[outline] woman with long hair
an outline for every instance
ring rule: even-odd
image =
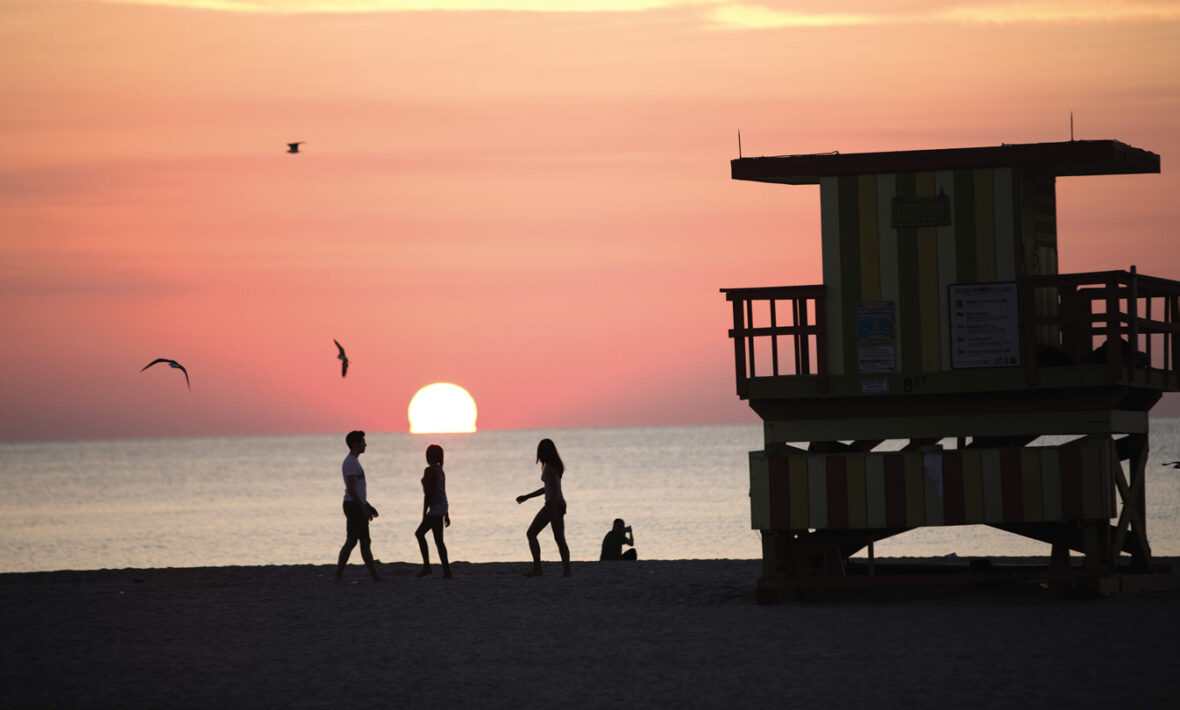
[[[562,493],[561,480],[564,470],[564,466],[555,445],[549,438],[540,441],[537,448],[536,461],[542,464],[542,477],[543,487],[529,493],[517,497],[516,501],[520,504],[529,499],[543,494],[545,498],[544,505],[534,518],[526,533],[533,561],[533,568],[525,576],[538,576],[542,574],[540,555],[540,547],[537,536],[546,525],[551,525],[553,533],[562,561],[564,577],[571,577],[569,552],[564,533],[564,518],[566,511],[566,503]]]
[[[426,459],[428,463],[421,480],[424,496],[422,521],[415,533],[420,549],[424,565],[417,576],[422,577],[432,573],[425,534],[428,530],[432,531],[437,550],[443,567],[443,577],[448,579],[452,577],[449,565],[448,553],[443,538],[443,528],[450,525],[449,508],[445,490],[445,474],[443,470],[444,452],[439,444],[430,444],[426,450]]]

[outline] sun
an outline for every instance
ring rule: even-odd
[[[463,387],[449,383],[434,383],[421,388],[410,401],[408,408],[408,415],[411,433],[464,433],[476,431],[477,408],[474,399]]]

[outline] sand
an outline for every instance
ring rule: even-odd
[[[168,708],[489,707],[1006,707],[1174,707],[1180,697],[1180,591],[1124,593],[1104,600],[1054,596],[1026,585],[984,590],[913,589],[867,593],[844,599],[764,605],[754,604],[752,590],[760,562],[749,560],[575,563],[573,579],[561,579],[554,564],[539,578],[522,578],[525,563],[455,564],[453,580],[413,578],[416,565],[383,564],[386,581],[374,584],[353,564],[345,584],[334,584],[329,565],[87,571],[0,575],[1,707]]]

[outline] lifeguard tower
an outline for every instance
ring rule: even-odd
[[[1017,570],[978,565],[957,570],[960,581],[1016,575],[1063,587],[1109,592],[1163,582],[1152,561],[1144,514],[1149,411],[1165,392],[1178,391],[1177,342],[1180,283],[1125,270],[1059,274],[1055,186],[1059,177],[1160,172],[1160,156],[1110,139],[878,153],[794,155],[733,159],[732,179],[820,187],[823,284],[722,290],[732,307],[737,392],[764,421],[764,450],[750,453],[751,520],[763,544],[763,573],[755,588],[760,601],[777,600],[810,589],[915,581],[916,576],[886,575],[886,565],[873,565],[873,542],[922,526],[984,524],[1049,544],[1048,565]],[[849,558],[868,547],[868,565]]]

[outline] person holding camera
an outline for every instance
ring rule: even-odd
[[[634,547],[634,538],[631,526],[626,526],[623,519],[615,519],[611,530],[607,532],[603,540],[600,561],[618,561],[622,560],[631,561],[637,560],[637,553]],[[624,553],[622,549],[624,544],[632,547]]]

